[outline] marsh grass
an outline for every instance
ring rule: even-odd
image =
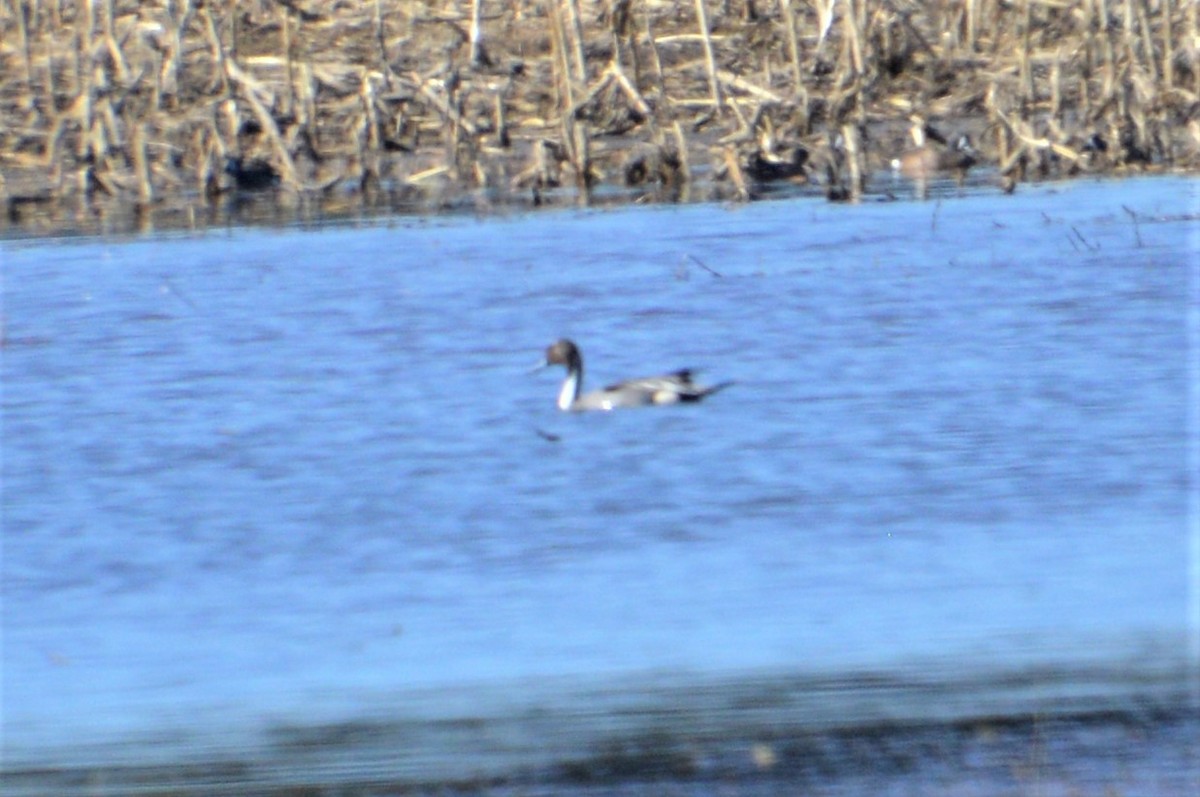
[[[1178,0],[810,0],[375,0],[361,3],[306,0],[0,0],[0,192],[12,223],[25,218],[31,205],[76,215],[114,204],[203,207],[239,186],[251,167],[271,175],[280,203],[398,204],[469,194],[492,201],[540,201],[548,189],[566,185],[577,202],[605,182],[638,185],[647,198],[685,199],[703,179],[711,195],[750,198],[757,192],[751,163],[775,163],[800,147],[808,156],[789,178],[828,184],[831,196],[856,195],[901,147],[913,121],[974,133],[983,156],[1006,183],[1090,171],[1198,168],[1200,164],[1200,4]]]

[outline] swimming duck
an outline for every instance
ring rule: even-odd
[[[571,340],[561,339],[547,348],[544,361],[538,369],[560,364],[568,370],[556,404],[563,411],[612,410],[612,409],[699,401],[733,383],[725,382],[708,387],[696,385],[692,380],[691,369],[682,369],[665,375],[633,379],[613,384],[597,391],[581,394],[583,377],[583,360],[578,348]]]
[[[231,155],[226,157],[225,174],[232,176],[236,189],[244,191],[260,191],[278,187],[280,183],[280,176],[277,170],[267,161],[259,158],[249,159]]]
[[[922,123],[916,123],[910,128],[915,147],[907,150],[891,162],[893,169],[912,179],[926,179],[940,172],[953,172],[960,181],[977,159],[977,154],[968,135],[960,135],[951,147],[936,130]]]

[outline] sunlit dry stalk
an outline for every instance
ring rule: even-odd
[[[164,61],[163,68],[164,74],[170,74],[170,80],[166,84],[170,90],[172,108],[176,106],[180,89],[180,75],[182,59],[184,55],[183,46],[184,33],[192,14],[192,0],[168,0],[166,8],[168,20],[167,31],[169,46]]]
[[[1156,55],[1153,37],[1149,19],[1149,12],[1147,6],[1148,0],[1128,0],[1134,5],[1141,45],[1141,55],[1140,64],[1146,72],[1157,79],[1160,65]],[[1159,0],[1162,6],[1170,5],[1169,0]]]
[[[206,4],[200,7],[203,11],[204,23],[203,27],[213,62],[219,94],[225,95],[229,94],[228,72],[224,51],[210,5]]]
[[[751,197],[747,182],[743,173],[736,150],[731,146],[724,146],[722,150],[722,160],[725,168],[735,188],[735,198],[739,201],[748,201]]]
[[[1064,53],[1060,46],[1050,66],[1050,104],[1048,112],[1050,117],[1056,120],[1060,117],[1062,110],[1061,64],[1064,59]]]
[[[455,90],[451,87],[447,89],[445,101],[447,109],[453,109],[454,113],[447,113],[447,124],[443,126],[445,146],[445,164],[449,174],[456,180],[462,179],[463,172],[460,167],[459,156],[462,140],[462,127],[459,123],[461,116],[460,108]]]
[[[674,121],[672,127],[676,142],[678,156],[680,164],[679,172],[683,185],[683,190],[686,192],[691,181],[691,175],[688,142],[682,126],[678,121]]]
[[[113,0],[104,0],[102,4],[101,25],[103,33],[105,46],[115,69],[117,79],[124,87],[130,83],[130,69],[118,42],[114,29],[114,5]]]
[[[83,54],[84,68],[90,72],[92,68],[92,54],[94,50],[95,0],[83,0],[81,12],[77,13],[76,20],[76,25],[79,35]]]
[[[979,4],[978,0],[964,0],[964,12],[966,27],[966,40],[965,44],[966,48],[969,52],[975,52],[977,48],[976,33],[978,22],[979,8]]]
[[[482,0],[471,0],[471,19],[469,33],[469,45],[470,49],[469,62],[472,69],[477,69],[486,65],[486,59],[484,55],[483,38],[481,23],[482,9]],[[378,0],[376,0],[376,7],[378,7]]]
[[[651,13],[648,7],[644,7],[643,13],[644,33],[651,56],[651,60],[660,104],[665,104],[667,97],[667,92],[663,67],[651,19]]]
[[[380,70],[389,82],[392,74],[387,51],[387,43],[384,17],[381,6],[381,0],[374,0],[372,8],[372,24],[379,58]]]
[[[144,126],[140,124],[132,124],[130,131],[130,145],[133,170],[137,183],[139,203],[148,204],[153,200],[154,194],[151,180],[149,162],[147,155]]]
[[[621,69],[619,62],[613,61],[606,71],[621,89],[636,112],[645,119],[651,117],[652,110],[647,102]]]
[[[280,45],[282,52],[282,60],[285,65],[285,93],[286,100],[285,109],[290,110],[295,108],[295,97],[294,84],[295,80],[294,47],[291,29],[292,25],[291,14],[288,8],[281,5],[277,8],[280,27]]]
[[[494,119],[496,143],[499,147],[507,149],[511,146],[511,139],[509,130],[503,94],[499,91],[494,94]]]
[[[853,32],[853,39],[856,77],[866,75],[866,46],[868,31],[869,4],[867,0],[846,0],[850,12],[854,19]]]
[[[43,75],[42,91],[45,97],[56,98],[55,81],[55,64],[57,56],[56,48],[58,27],[51,25],[47,26],[43,25],[44,29],[42,37],[44,41],[44,48],[45,68]],[[44,20],[44,15],[38,11],[38,21]]]
[[[551,42],[551,55],[554,73],[557,77],[556,84],[559,96],[558,101],[560,116],[566,114],[567,110],[575,106],[573,95],[572,77],[567,55],[565,42],[566,36],[559,4],[556,0],[550,4],[551,22],[550,26]],[[565,145],[570,146],[569,142],[564,141]]]
[[[452,98],[443,97],[434,87],[435,81],[431,80],[422,81],[419,75],[411,75],[412,87],[437,108],[446,123],[460,126],[473,136],[477,134],[477,128],[473,123],[463,117],[460,111],[455,105]]]
[[[25,83],[28,90],[32,91],[34,84],[32,58],[29,33],[30,9],[28,4],[19,0],[13,0],[16,6],[14,15],[17,22],[18,48],[21,52],[25,75]]]
[[[850,190],[850,198],[854,200],[861,198],[865,188],[866,177],[863,162],[864,156],[861,145],[861,136],[856,124],[844,124],[841,129],[842,136],[846,154],[846,160],[849,172]]]
[[[819,55],[831,29],[834,17],[834,13],[837,0],[813,0],[818,14],[818,35],[816,51]],[[783,0],[784,3],[789,0]]]
[[[631,6],[632,0],[605,0],[608,4],[610,20],[610,28],[613,44],[613,56],[611,60],[617,64],[622,71],[627,57],[633,71],[635,83],[641,80],[641,68],[636,45],[633,34],[634,25],[632,15]]]
[[[376,95],[369,71],[364,69],[361,76],[359,95],[361,104],[361,140],[368,151],[377,151],[381,146],[379,131],[379,123],[376,111]],[[365,157],[366,152],[360,154]]]
[[[1033,73],[1031,59],[1032,15],[1032,0],[1020,0],[1020,20],[1018,27],[1020,46],[1017,52],[1019,81],[1021,89],[1021,98],[1022,104],[1028,107],[1032,104],[1036,96],[1033,80]]]
[[[1174,88],[1174,49],[1172,12],[1174,4],[1168,0],[1161,0],[1160,5],[1162,42],[1161,73],[1162,88],[1168,92]]]
[[[1187,25],[1187,32],[1184,40],[1191,43],[1191,58],[1193,82],[1192,94],[1200,98],[1200,3],[1188,3],[1186,19]],[[1193,120],[1193,124],[1200,129],[1200,123]]]
[[[796,19],[791,6],[791,0],[778,0],[785,29],[785,35],[788,47],[792,71],[793,89],[793,94],[801,93],[803,84],[801,58],[798,39]]]
[[[1114,44],[1114,36],[1108,23],[1108,13],[1107,0],[1095,0],[1098,8],[1097,14],[1101,39],[1103,46],[1103,80],[1099,100],[1101,104],[1107,104],[1113,100],[1117,92],[1117,67]]]
[[[565,20],[565,33],[564,44],[570,42],[575,70],[575,80],[581,85],[586,85],[588,78],[583,42],[584,38],[578,5],[578,0],[559,0],[565,3],[567,14]]]
[[[559,121],[563,146],[574,171],[581,201],[587,201],[586,193],[589,185],[590,151],[586,125],[575,118],[574,110],[577,106],[574,97],[575,80],[568,51],[571,36],[568,29],[569,21],[563,14],[563,5],[569,14],[574,7],[574,2],[563,2],[556,0],[551,3],[551,29],[552,53],[559,78],[558,82],[560,94]],[[581,76],[587,76],[583,61],[581,41],[577,39],[575,43],[579,45],[575,52],[575,68]]]
[[[717,75],[717,70],[707,14],[703,0],[695,0],[695,4],[700,35],[702,36],[705,56],[705,61],[708,72],[710,88],[713,103],[716,111],[720,112],[723,107],[723,97],[720,84]]]

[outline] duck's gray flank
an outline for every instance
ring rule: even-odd
[[[575,343],[567,339],[560,339],[546,349],[543,367],[561,365],[567,369],[567,375],[558,394],[557,406],[563,411],[609,410],[632,407],[697,402],[733,383],[725,382],[710,386],[697,385],[693,380],[691,369],[681,369],[664,375],[638,378],[615,383],[591,393],[582,393],[584,371],[582,355]]]

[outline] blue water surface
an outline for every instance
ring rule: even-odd
[[[810,200],[544,213],[509,218],[408,220],[324,229],[249,229],[132,239],[85,239],[3,243],[3,758],[16,764],[150,757],[244,746],[279,723],[332,722],[385,713],[434,718],[476,711],[472,687],[517,704],[557,683],[648,682],[749,672],[938,674],[961,679],[995,671],[1127,672],[1131,691],[1155,672],[1183,672],[1188,628],[1188,409],[1189,289],[1196,300],[1198,181],[1161,178],[1023,188],[1017,195],[840,206]],[[706,380],[737,383],[701,405],[581,416],[556,411],[559,370],[528,374],[548,344],[565,335],[582,347],[589,385],[690,365]]]

